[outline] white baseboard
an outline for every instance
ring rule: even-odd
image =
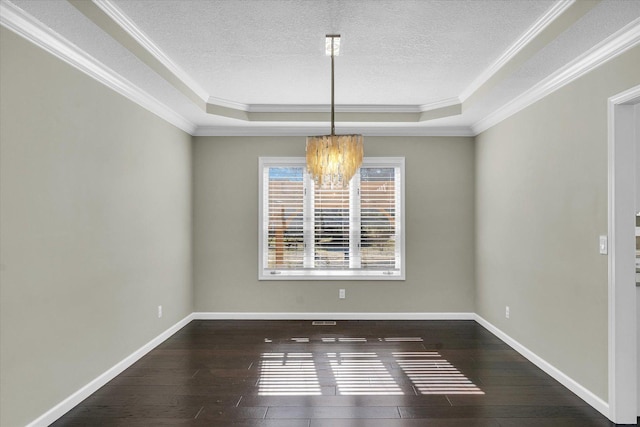
[[[190,314],[135,351],[130,355],[96,378],[36,419],[27,425],[27,427],[38,427],[47,426],[51,424],[107,383],[110,381],[176,332],[193,320],[193,314]]]
[[[196,312],[192,314],[194,320],[475,320],[475,313],[418,313],[414,312],[400,313],[370,313],[322,312],[311,313],[297,312],[284,313],[280,312]]]
[[[574,393],[595,409],[608,418],[610,414],[609,404],[597,396],[580,384],[515,340],[508,335],[480,316],[475,313],[474,318],[479,324],[499,338],[512,348]]]

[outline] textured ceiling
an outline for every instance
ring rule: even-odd
[[[378,107],[391,111],[413,112],[414,116],[355,115],[338,119],[352,128],[364,125],[371,129],[384,127],[422,129],[456,127],[469,129],[576,60],[588,54],[597,46],[621,31],[640,27],[640,0],[519,0],[313,0],[96,0],[92,3],[75,0],[2,0],[8,5],[81,51],[199,129],[229,129],[317,127],[325,126],[326,116],[299,115],[308,106],[320,106],[323,113],[330,100],[330,59],[324,55],[324,34],[341,33],[341,54],[336,59],[336,105],[367,112]],[[171,72],[129,35],[135,32],[174,66]],[[272,111],[266,115],[247,117],[245,111]],[[445,109],[426,117],[419,114],[441,108]]]
[[[248,104],[319,104],[328,102],[330,61],[324,54],[324,36],[328,33],[341,33],[341,55],[336,61],[336,84],[337,102],[348,104],[423,104],[456,96],[509,47],[529,26],[552,5],[552,1],[428,1],[298,1],[119,1],[115,3],[153,40],[213,96]]]

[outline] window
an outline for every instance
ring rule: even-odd
[[[359,172],[353,177],[348,188],[320,188],[305,171],[305,158],[259,158],[260,185],[259,280],[307,279],[326,280],[366,280],[370,279],[391,280],[404,280],[404,220],[403,191],[404,158],[365,158]]]

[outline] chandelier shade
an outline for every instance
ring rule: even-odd
[[[350,135],[333,135],[315,136],[307,137],[306,146],[306,159],[307,169],[317,184],[321,186],[342,187],[346,187],[362,163],[364,151],[363,146],[363,135],[352,134]]]
[[[335,135],[334,74],[334,57],[338,52],[340,35],[326,35],[327,52],[331,54],[331,134],[329,135],[307,137],[306,146],[306,160],[307,170],[317,184],[321,186],[340,187],[347,187],[350,181],[362,164],[364,152],[362,135],[353,134],[345,135]]]

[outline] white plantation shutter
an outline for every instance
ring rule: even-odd
[[[347,188],[319,187],[306,172],[304,158],[260,158],[260,253],[259,278],[263,280],[274,279],[314,279],[318,280],[335,279],[364,279],[404,280],[403,191],[402,187],[404,158],[365,158],[363,165]]]
[[[397,168],[383,167],[362,167],[360,175],[360,225],[361,229],[360,246],[361,267],[388,271],[400,268],[400,252],[398,246],[399,241],[398,234],[400,225],[397,220],[400,216],[400,209],[398,193],[399,189],[399,176],[400,172]]]
[[[267,267],[273,269],[298,269],[304,267],[304,256],[305,252],[303,219],[304,215],[304,167],[269,167],[264,170],[267,187],[266,207],[268,228],[267,239]]]
[[[323,188],[314,184],[312,223],[314,234],[313,241],[315,268],[324,269],[344,269],[349,268],[350,240],[350,188],[344,188]]]

